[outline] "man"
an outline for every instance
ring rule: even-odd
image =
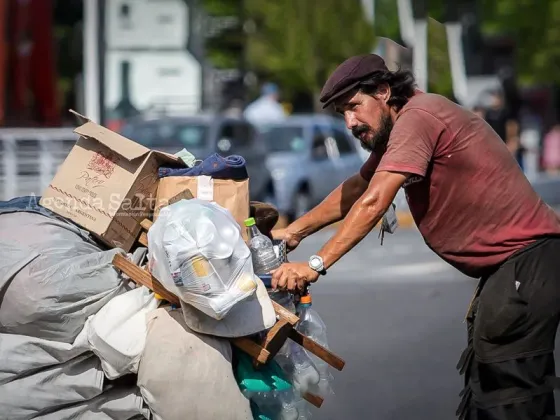
[[[485,111],[484,118],[487,122],[506,144],[511,153],[514,155],[520,166],[523,170],[523,156],[524,150],[520,142],[519,131],[519,125],[516,119],[512,113],[506,106],[503,94],[499,91],[490,91],[489,106]]]
[[[261,90],[261,96],[256,100],[247,106],[244,112],[245,118],[252,123],[257,125],[263,123],[280,121],[285,118],[286,114],[282,106],[278,101],[279,93],[278,87],[272,83],[266,83]]]
[[[537,196],[502,140],[481,118],[439,95],[423,93],[414,88],[414,77],[407,71],[390,72],[378,55],[366,55],[349,58],[335,70],[324,86],[321,97],[325,107],[331,105],[344,116],[347,126],[371,154],[359,173],[348,179],[315,208],[273,236],[285,239],[290,250],[306,237],[335,221],[344,220],[334,235],[307,263],[285,263],[273,273],[273,286],[280,289],[301,289],[308,283],[314,282],[373,229],[385,213],[400,188],[404,188],[411,213],[427,245],[442,258],[466,275],[480,279],[468,316],[468,345],[457,368],[465,375],[465,387],[457,414],[462,419],[492,420],[543,419],[554,414],[553,387],[556,382],[553,354],[554,340],[560,314],[560,221],[554,212]]]

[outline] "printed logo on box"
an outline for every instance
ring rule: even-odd
[[[99,174],[105,176],[108,180],[112,176],[117,162],[118,162],[118,156],[115,154],[108,151],[103,152],[96,152],[92,157],[88,164],[87,168]]]

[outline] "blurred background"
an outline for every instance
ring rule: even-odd
[[[185,148],[201,159],[214,152],[224,155],[241,154],[247,161],[252,199],[273,202],[289,220],[297,217],[324,198],[341,180],[356,172],[367,156],[338,117],[322,110],[316,100],[324,82],[338,64],[352,55],[374,52],[384,57],[391,70],[399,66],[414,70],[420,89],[444,95],[483,117],[502,138],[542,198],[553,207],[560,204],[560,0],[46,0],[4,0],[0,2],[0,200],[28,194],[41,195],[75,142],[73,109],[148,147],[174,153]],[[463,382],[454,367],[465,344],[463,317],[474,288],[473,279],[465,278],[429,251],[416,230],[403,228],[380,244],[376,233],[372,233],[330,270],[326,279],[313,288],[314,304],[328,326],[330,347],[347,361],[345,371],[335,374],[334,391],[313,418],[338,420],[355,418],[448,420],[454,416]],[[291,258],[305,262],[333,233],[322,231],[305,240]],[[399,193],[396,210],[407,211],[406,202]]]
[[[192,148],[200,156],[216,151],[223,154],[239,153],[258,163],[253,166],[252,198],[275,202],[287,216],[295,217],[323,198],[341,180],[334,175],[327,185],[320,173],[330,172],[344,176],[355,171],[367,156],[344,127],[339,117],[322,111],[317,98],[325,79],[341,61],[355,54],[376,52],[385,58],[390,68],[404,67],[414,70],[420,89],[444,95],[483,116],[502,137],[529,178],[549,187],[550,177],[560,172],[560,126],[557,122],[560,105],[560,1],[473,0],[352,0],[341,7],[339,1],[243,0],[3,0],[0,7],[0,199],[29,193],[40,194],[76,140],[72,130],[76,122],[69,109],[75,110],[150,147],[172,151]],[[543,194],[556,201],[554,189]]]

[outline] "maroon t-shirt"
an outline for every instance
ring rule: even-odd
[[[418,92],[400,111],[391,133],[386,152],[379,158],[372,154],[359,172],[368,182],[376,171],[406,172],[411,174],[404,187],[411,213],[428,246],[445,260],[468,276],[480,277],[521,248],[541,237],[549,235],[560,235],[560,220],[554,211],[542,201],[533,189],[504,143],[484,120],[442,96]]]

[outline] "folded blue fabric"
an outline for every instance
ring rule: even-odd
[[[18,212],[31,212],[40,214],[47,217],[54,218],[61,218],[50,210],[42,207],[39,203],[41,196],[19,196],[11,199],[7,201],[0,201],[0,214]]]
[[[231,155],[225,158],[215,153],[206,158],[203,162],[198,165],[191,168],[174,168],[160,167],[158,173],[160,178],[171,176],[198,176],[205,175],[217,179],[222,179],[243,180],[248,178],[245,159],[241,156],[237,155]]]

